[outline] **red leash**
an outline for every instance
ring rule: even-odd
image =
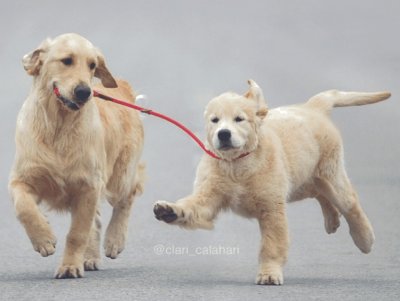
[[[132,108],[146,114],[155,116],[171,123],[178,127],[190,136],[203,150],[205,152],[210,156],[216,159],[221,160],[216,154],[206,148],[203,142],[191,131],[181,123],[167,116],[152,110],[141,107],[131,103],[127,102],[105,95],[93,90],[93,96],[104,99],[104,100],[113,102],[126,107]],[[58,98],[63,99],[61,94],[55,84],[53,86],[53,90],[55,94]],[[250,154],[249,152],[242,154],[238,157],[232,160],[236,160],[242,158]]]
[[[93,91],[93,96],[101,98],[105,100],[113,102],[127,107],[132,108],[146,114],[155,116],[171,123],[178,127],[189,135],[207,154],[216,159],[222,159],[214,153],[206,148],[203,142],[191,131],[181,123],[167,116],[149,109],[144,108],[131,103],[126,102],[100,93],[96,91]],[[55,92],[57,96],[57,92],[55,91]]]

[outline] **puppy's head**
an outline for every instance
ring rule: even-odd
[[[218,154],[222,158],[230,160],[236,158],[242,154],[255,150],[258,144],[258,132],[263,119],[267,114],[268,111],[261,88],[252,80],[247,81],[250,86],[249,90],[243,96],[232,92],[224,93],[210,101],[206,108],[205,115],[208,147]]]
[[[105,87],[113,88],[117,86],[116,82],[106,67],[103,55],[86,39],[76,34],[63,34],[52,40],[48,39],[42,42],[38,48],[23,57],[23,65],[28,74],[35,77],[35,83],[41,85],[40,89],[47,89],[51,92],[56,87],[59,92],[58,101],[67,108],[73,111],[79,110],[92,96],[92,80],[94,76],[100,79]]]

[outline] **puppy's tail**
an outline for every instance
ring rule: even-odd
[[[385,100],[391,96],[391,92],[346,92],[334,90],[330,90],[318,94],[309,99],[306,105],[325,112],[328,113],[335,107],[357,106],[371,104]]]

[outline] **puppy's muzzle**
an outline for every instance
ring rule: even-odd
[[[230,130],[226,129],[222,129],[218,131],[218,134],[217,134],[220,146],[218,147],[221,149],[228,149],[233,147],[232,144],[231,139],[232,135]]]
[[[223,129],[218,132],[218,139],[222,142],[226,142],[230,141],[231,137],[231,133],[230,130],[224,129]]]

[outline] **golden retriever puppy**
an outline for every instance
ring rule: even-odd
[[[43,203],[51,209],[59,211],[70,211],[72,218],[62,262],[55,275],[56,278],[71,278],[82,277],[85,270],[97,270],[100,260],[100,240],[101,224],[99,216],[99,200],[105,196],[113,208],[112,217],[107,229],[104,243],[105,255],[114,259],[123,250],[125,241],[131,207],[135,196],[142,191],[144,167],[139,163],[143,142],[143,128],[137,112],[93,97],[93,88],[107,94],[134,102],[135,97],[128,83],[121,80],[116,82],[106,67],[103,55],[86,39],[76,34],[64,34],[52,40],[48,38],[34,51],[24,56],[23,65],[28,74],[33,76],[33,86],[19,113],[16,131],[16,152],[15,161],[10,175],[9,188],[18,218],[24,227],[34,249],[43,256],[52,255],[55,251],[56,239],[46,219],[39,209],[38,204]],[[99,78],[103,85],[92,86],[93,77]],[[60,94],[57,98],[52,88],[57,88]]]
[[[204,155],[198,167],[193,193],[175,203],[160,201],[155,204],[154,212],[157,219],[189,229],[212,229],[214,220],[221,210],[229,209],[245,217],[257,219],[261,230],[261,249],[259,255],[259,270],[256,280],[256,284],[283,284],[282,268],[286,260],[289,241],[285,208],[287,202],[311,198],[316,198],[320,203],[325,220],[326,231],[333,234],[340,225],[339,217],[342,213],[349,225],[351,235],[357,247],[364,253],[370,252],[374,239],[373,229],[361,206],[344,168],[342,140],[338,131],[329,118],[329,113],[333,107],[360,105],[372,103],[389,98],[389,93],[367,93],[328,91],[314,96],[305,104],[279,108],[268,111],[261,89],[255,82],[250,80],[250,90],[243,96],[233,93],[225,93],[211,100],[206,109],[205,114],[208,147],[219,156],[220,161]]]

